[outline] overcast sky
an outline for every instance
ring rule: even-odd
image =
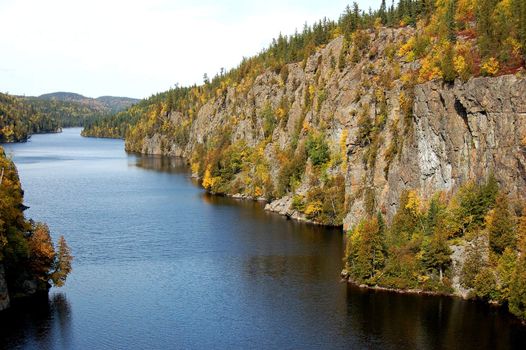
[[[20,95],[36,95],[57,91],[70,91],[93,97],[108,95],[142,98],[168,89],[178,83],[182,85],[201,84],[204,72],[213,77],[222,66],[228,69],[238,65],[243,56],[254,55],[269,44],[279,33],[292,34],[296,28],[301,29],[305,22],[311,23],[324,17],[336,20],[350,1],[334,0],[272,0],[258,1],[228,0],[222,1],[200,0],[196,1],[166,0],[0,0],[0,23],[2,30],[0,37],[0,91]],[[358,0],[362,8],[378,8],[381,0]]]

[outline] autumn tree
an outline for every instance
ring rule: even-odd
[[[498,254],[502,254],[507,246],[513,249],[515,248],[516,240],[514,229],[515,224],[514,221],[514,216],[510,209],[507,196],[501,193],[496,199],[495,207],[486,218],[487,224],[486,224],[489,234],[489,240],[491,249]]]
[[[72,270],[71,264],[73,259],[70,249],[65,240],[63,236],[61,236],[58,243],[58,249],[53,266],[53,271],[51,274],[51,279],[54,285],[59,287],[63,286],[65,282],[67,277]]]
[[[37,278],[42,282],[48,283],[48,274],[54,265],[55,257],[55,252],[47,225],[37,222],[29,239],[29,258],[31,268]]]

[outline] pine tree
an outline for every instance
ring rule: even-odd
[[[499,0],[477,0],[476,10],[477,24],[477,28],[480,50],[483,57],[489,56],[495,48],[495,37],[494,24],[492,20],[493,11]]]
[[[429,270],[435,270],[439,272],[440,283],[441,281],[442,283],[444,271],[451,265],[451,256],[452,252],[448,245],[445,233],[440,229],[438,229],[429,243],[425,246],[422,260],[425,267]]]
[[[386,4],[386,0],[382,0],[380,8],[378,12],[378,16],[379,16],[381,20],[383,25],[386,25],[388,21],[387,20],[387,13]]]
[[[447,29],[447,39],[452,43],[456,41],[456,23],[455,19],[456,7],[456,0],[449,0],[445,16],[445,21]],[[452,67],[452,59],[450,63]]]
[[[493,210],[488,216],[488,222],[487,226],[489,233],[489,240],[491,249],[498,254],[502,254],[507,247],[515,249],[516,239],[514,229],[515,224],[514,221],[514,216],[509,207],[507,196],[501,193],[496,200],[495,208]]]

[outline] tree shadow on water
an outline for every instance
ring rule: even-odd
[[[27,348],[47,349],[58,348],[71,348],[72,340],[71,323],[72,319],[71,314],[71,307],[64,293],[54,293],[50,295],[41,295],[36,297],[19,300],[14,303],[10,308],[0,313],[0,349]]]

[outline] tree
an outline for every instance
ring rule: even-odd
[[[451,250],[448,245],[445,233],[439,227],[435,233],[432,239],[428,243],[424,245],[423,254],[422,260],[426,269],[433,271],[434,270],[439,272],[440,283],[443,281],[443,274],[446,269],[451,265]]]
[[[484,252],[485,244],[483,242],[484,237],[480,236],[474,239],[466,249],[465,254],[465,259],[464,263],[460,272],[460,282],[463,287],[468,288],[474,288],[475,282],[476,277],[483,268],[487,265],[485,257],[483,253]]]
[[[517,254],[515,250],[507,246],[503,253],[498,262],[497,269],[499,284],[499,295],[502,302],[509,300],[511,286],[513,282],[513,278],[516,268],[517,258]]]
[[[369,279],[375,276],[375,274],[383,268],[385,261],[385,252],[384,254],[385,239],[380,224],[379,226],[378,217],[372,217],[367,219],[363,219],[353,230],[351,234],[348,249],[348,259],[347,264],[350,269],[350,273],[354,280],[358,282],[365,282]]]
[[[497,300],[497,284],[495,274],[491,268],[487,267],[479,272],[476,277],[474,283],[474,292],[477,297],[486,300]]]
[[[51,279],[54,285],[58,287],[63,286],[65,282],[67,277],[72,270],[71,264],[73,259],[70,249],[67,244],[63,236],[61,236],[58,243],[58,253],[56,256],[54,263],[54,270],[51,275]]]
[[[477,24],[478,39],[481,53],[483,57],[488,56],[495,48],[495,33],[494,24],[492,18],[493,12],[499,0],[477,0],[476,10]]]
[[[38,279],[43,282],[47,282],[49,272],[53,266],[55,257],[55,252],[47,225],[41,223],[37,223],[29,239],[30,262],[30,266],[33,272]]]
[[[382,0],[380,8],[378,14],[381,20],[383,25],[386,25],[387,23],[387,15],[386,4],[386,0]]]
[[[491,249],[498,254],[502,254],[507,247],[515,249],[516,239],[514,229],[515,228],[514,217],[509,207],[507,196],[500,193],[496,200],[495,207],[486,218],[487,223],[486,225],[489,232],[489,240]]]
[[[445,21],[447,29],[447,38],[450,42],[454,43],[456,40],[456,23],[455,18],[456,8],[456,4],[457,0],[449,0],[449,1],[445,15]]]

